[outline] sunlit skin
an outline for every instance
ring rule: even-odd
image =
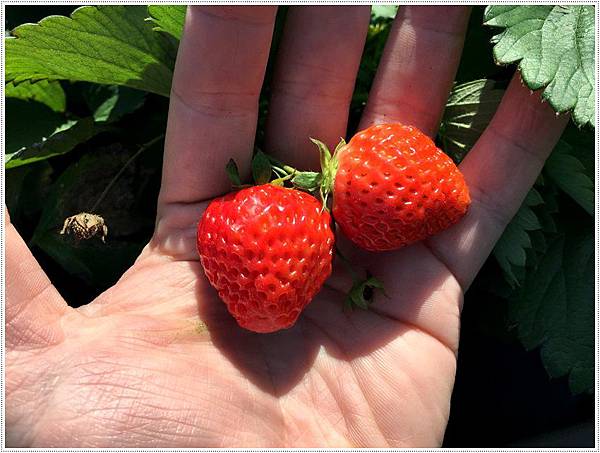
[[[356,263],[367,267],[384,282],[389,298],[379,298],[370,311],[343,312],[343,293],[350,280],[341,265],[292,329],[267,336],[240,330],[205,279],[195,249],[195,226],[208,200],[229,190],[223,167],[232,156],[247,172],[255,135],[258,99],[270,46],[275,7],[190,7],[177,61],[171,100],[155,235],[135,263],[115,285],[85,307],[70,309],[45,275],[6,216],[6,441],[8,446],[65,447],[399,447],[440,446],[447,423],[454,380],[463,295],[532,184],[567,122],[514,78],[492,122],[461,166],[474,201],[467,216],[457,225],[430,240],[397,251],[379,254],[361,253],[340,238],[340,245]],[[308,136],[320,137],[332,148],[345,133],[349,103],[369,21],[369,7],[301,7],[291,7],[277,60],[270,113],[266,131],[266,149],[292,165],[305,168],[318,166],[318,156]],[[405,7],[398,13],[360,125],[400,120],[434,136],[460,57],[469,11],[468,7]]]

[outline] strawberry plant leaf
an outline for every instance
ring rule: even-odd
[[[573,122],[570,122],[563,134],[561,138],[571,146],[570,153],[573,155],[583,164],[586,175],[593,180],[595,179],[595,174],[594,170],[595,164],[595,153],[594,153],[596,142],[595,130],[590,128],[582,129],[575,126]]]
[[[17,225],[27,222],[27,224],[34,226],[37,219],[32,222],[35,217],[44,207],[48,191],[51,184],[51,178],[53,170],[47,161],[42,161],[37,163],[8,170],[5,173],[5,202],[11,217],[11,222]]]
[[[532,248],[532,242],[530,236],[530,232],[542,229],[542,225],[532,207],[543,204],[543,200],[536,189],[532,188],[515,216],[508,225],[493,250],[493,254],[504,273],[506,279],[511,286],[514,287],[519,285],[523,276],[522,268],[525,267],[527,259],[527,250]]]
[[[497,87],[495,81],[482,79],[458,85],[455,85],[448,99],[440,128],[440,136],[445,152],[451,156],[455,162],[460,162],[472,147],[490,122],[504,94],[504,90]]]
[[[557,377],[569,374],[569,383],[573,393],[589,392],[593,390],[594,374],[594,232],[585,224],[585,229],[581,228],[576,231],[568,231],[553,241],[535,269],[528,273],[517,297],[513,298],[509,308],[511,317],[518,327],[518,335],[525,348],[530,350],[541,346],[542,360],[550,376]]]
[[[14,98],[5,99],[6,118],[5,155],[8,160],[12,154],[29,145],[36,141],[50,136],[66,122],[65,116],[52,110],[44,104],[29,100],[25,100]]]
[[[573,148],[565,140],[560,140],[547,161],[545,167],[545,172],[559,188],[565,192],[591,215],[594,216],[594,201],[593,164],[588,170],[584,165],[573,153]],[[593,148],[589,152],[593,156]]]
[[[350,126],[349,130],[356,130],[359,124],[359,120],[366,103],[375,75],[377,69],[393,22],[391,18],[375,17],[372,13],[365,44],[358,72],[350,110],[351,112],[349,124]]]
[[[493,38],[495,59],[498,64],[507,64],[518,62],[522,78],[526,85],[533,90],[544,88],[542,95],[557,112],[571,111],[576,124],[581,125],[588,124],[594,126],[595,119],[594,89],[595,85],[594,56],[595,33],[594,26],[594,5],[553,6],[547,5],[524,6],[493,5],[486,8],[484,19],[486,25],[505,28],[503,32]]]
[[[144,104],[146,92],[116,85],[89,85],[83,92],[83,96],[88,106],[93,113],[94,120],[98,122],[112,122],[118,120],[123,116],[136,110]]]
[[[151,24],[145,22],[147,7],[134,5],[116,6],[84,6],[74,11],[70,17],[50,16],[35,24],[26,24],[16,27],[5,41],[6,59],[6,81],[17,83],[27,80],[60,80],[83,81],[104,84],[116,84],[169,96],[175,50],[173,41],[166,35],[153,32]]]
[[[150,16],[149,20],[154,24],[153,30],[167,33],[179,40],[181,39],[186,14],[187,6],[185,5],[148,5],[148,12]]]
[[[55,130],[50,136],[39,141],[31,144],[5,156],[5,168],[7,169],[29,164],[67,153],[72,150],[78,145],[85,142],[106,129],[95,124],[92,118],[86,118],[79,120],[72,120],[65,123]]]
[[[397,13],[398,7],[397,5],[381,4],[376,4],[371,6],[371,14],[372,20],[385,19],[394,19]]]
[[[55,112],[64,112],[66,107],[66,101],[65,92],[57,81],[51,82],[43,80],[36,83],[29,81],[25,81],[17,85],[13,83],[9,83],[5,85],[5,97],[10,98],[15,98],[25,100],[33,100],[41,103],[47,106]]]

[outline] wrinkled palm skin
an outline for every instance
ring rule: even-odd
[[[413,305],[416,313],[425,304],[438,305],[440,331],[449,333],[429,332],[387,314],[361,311],[346,313],[342,310],[343,295],[326,287],[292,329],[264,336],[240,329],[205,279],[198,261],[177,261],[149,249],[116,285],[87,307],[77,310],[70,309],[43,329],[33,332],[37,345],[26,350],[14,345],[8,356],[9,441],[37,446],[176,446],[323,446],[439,444],[443,435],[455,367],[455,341],[458,331],[458,298],[462,297],[458,285],[424,249],[414,257],[427,260],[440,274],[414,282],[409,276],[400,286],[409,289],[400,299],[392,292],[393,303]],[[179,215],[195,216],[194,209]]]

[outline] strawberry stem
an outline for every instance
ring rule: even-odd
[[[274,180],[270,181],[270,184],[278,185],[279,186],[283,186],[285,181],[286,181],[292,178],[293,176],[293,174],[287,174],[287,175],[280,177]]]
[[[315,192],[321,188],[322,174],[317,172],[307,171],[300,171],[293,167],[284,164],[274,157],[267,155],[273,171],[279,176],[279,179],[286,177],[291,180],[292,185],[297,188],[309,192]]]
[[[299,171],[290,166],[283,164],[282,162],[270,155],[266,154],[266,157],[267,155],[269,161],[273,168],[276,168],[288,174],[292,174],[297,172]]]
[[[257,183],[259,174],[263,180],[266,173],[265,167],[269,166],[269,171],[274,172],[278,178],[271,182],[277,185],[282,185],[286,180],[290,180],[294,187],[306,191],[310,193],[314,193],[318,191],[323,204],[323,209],[327,209],[327,202],[329,194],[333,191],[334,180],[338,167],[337,153],[346,145],[346,141],[342,138],[332,154],[325,143],[313,138],[309,139],[318,147],[320,155],[321,172],[304,171],[300,171],[288,165],[283,164],[282,162],[258,149],[253,160],[253,172]]]
[[[279,167],[272,165],[272,170],[280,177],[284,177],[289,175],[289,173],[283,169]]]
[[[128,167],[138,156],[158,142],[163,139],[164,139],[165,135],[161,134],[147,142],[141,145],[139,149],[128,159],[117,173],[111,180],[107,185],[94,204],[90,210],[91,213],[93,213],[104,199],[113,186]]]

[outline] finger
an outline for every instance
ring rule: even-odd
[[[276,7],[234,6],[193,6],[188,8],[183,37],[179,48],[172,87],[165,150],[162,185],[159,200],[159,218],[161,206],[170,203],[188,203],[208,199],[227,191],[230,186],[224,168],[229,159],[234,158],[242,170],[247,170],[251,158],[257,118],[258,100],[269,52]]]
[[[470,11],[470,6],[401,6],[399,10],[385,48],[361,122],[361,129],[372,124],[384,122],[399,122],[409,124],[417,127],[430,136],[435,136],[459,62]]]
[[[58,322],[68,311],[72,311],[67,305],[41,268],[12,224],[7,211],[5,209],[6,241],[6,344],[9,350],[23,347],[48,346],[60,342],[63,337],[62,331]]]
[[[568,120],[567,115],[557,116],[548,104],[542,104],[538,93],[532,93],[523,85],[516,73],[492,121],[460,166],[470,191],[472,203],[467,216],[456,226],[431,239],[429,244],[435,254],[443,260],[466,290],[488,256],[499,237],[520,206],[528,191],[532,187],[548,156],[557,142]]]
[[[346,134],[348,112],[368,28],[370,13],[370,6],[302,6],[290,8],[286,21],[284,33],[280,44],[273,83],[266,134],[266,147],[282,161],[300,168],[318,168],[319,153],[308,137],[316,137],[333,147]]]

